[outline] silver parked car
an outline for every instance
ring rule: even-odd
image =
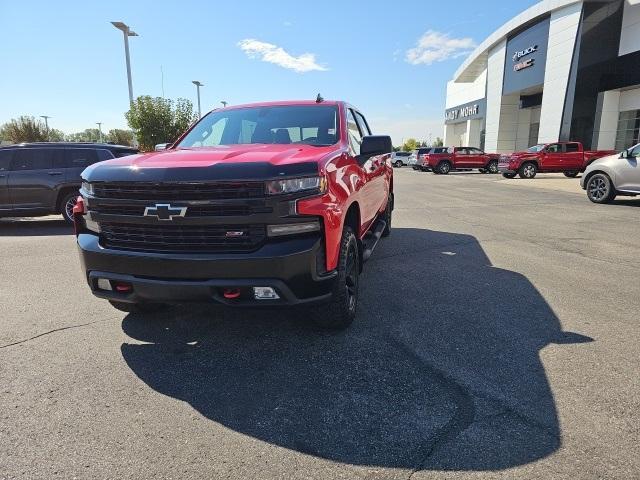
[[[399,151],[397,152],[393,152],[391,158],[391,162],[394,167],[401,167],[408,164],[411,153],[409,152]]]
[[[581,187],[586,190],[588,198],[595,203],[610,203],[617,195],[632,196],[640,195],[640,144],[622,152],[622,153],[601,158],[590,164],[585,171],[581,179]]]

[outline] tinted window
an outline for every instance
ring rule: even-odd
[[[409,152],[403,152],[399,151],[401,152],[396,152],[396,156],[408,157],[412,154]]]
[[[0,171],[10,170],[9,169],[13,152],[13,150],[0,150]]]
[[[360,149],[362,141],[362,137],[358,128],[355,118],[351,109],[349,109],[347,115],[347,124],[349,140],[350,145],[356,155],[360,155]]]
[[[11,170],[42,170],[51,168],[53,164],[53,158],[58,151],[51,149],[20,149],[15,152],[11,166]]]
[[[578,152],[579,150],[579,145],[575,143],[568,143],[570,144],[566,144],[566,151],[567,153]]]
[[[363,136],[366,136],[371,135],[371,132],[366,121],[362,115],[358,112],[356,112],[356,118],[361,131]]]
[[[108,150],[104,150],[100,149],[96,151],[98,159],[98,161],[102,161],[107,160],[114,158],[114,156],[112,152]]]
[[[337,107],[327,105],[299,106],[275,106],[251,107],[214,111],[205,116],[185,137],[179,144],[177,148],[192,148],[223,145],[250,144],[282,144],[295,143],[313,145],[334,145],[338,138],[338,120]]]
[[[447,147],[439,147],[434,149],[434,153],[447,153],[448,149]]]
[[[85,167],[98,161],[98,157],[96,151],[91,149],[65,149],[65,156],[66,158],[65,163],[68,168]]]
[[[560,153],[562,150],[562,148],[560,144],[552,144],[547,147],[547,152],[552,153]]]
[[[431,149],[429,148],[420,148],[418,151],[418,155],[423,155],[427,154],[431,152]]]

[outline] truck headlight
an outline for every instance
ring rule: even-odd
[[[266,184],[266,188],[267,194],[272,195],[288,194],[293,193],[309,191],[311,193],[324,193],[326,190],[326,181],[325,177],[315,176],[313,177],[305,177],[268,181]]]
[[[85,193],[89,195],[94,195],[94,193],[93,184],[89,183],[90,182],[83,181],[81,185],[81,188],[84,192]]]

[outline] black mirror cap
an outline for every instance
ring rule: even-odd
[[[391,136],[375,135],[363,137],[361,148],[361,156],[369,158],[370,157],[378,155],[391,154],[393,149]]]

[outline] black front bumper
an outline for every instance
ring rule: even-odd
[[[149,302],[173,303],[194,302],[215,302],[233,306],[274,306],[306,304],[323,302],[330,299],[337,272],[324,273],[324,246],[321,236],[315,235],[281,240],[267,243],[255,252],[238,254],[165,254],[137,252],[104,248],[100,245],[98,236],[84,233],[77,237],[83,267],[93,294],[101,298],[128,303]],[[114,282],[123,282],[132,286],[131,292],[123,293],[99,288],[97,280],[101,278]],[[272,287],[281,298],[274,300],[254,300],[252,287]],[[239,289],[241,297],[233,299],[224,298],[224,289]]]
[[[514,174],[518,172],[509,168],[508,164],[498,164],[498,169],[499,173],[503,173]]]

